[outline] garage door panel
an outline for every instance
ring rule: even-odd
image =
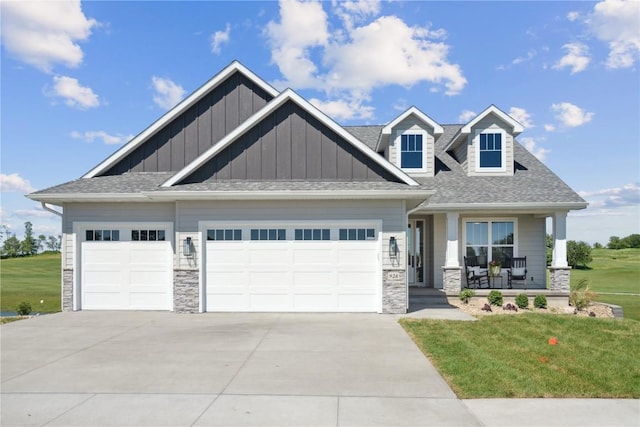
[[[229,249],[229,242],[209,241],[206,245],[206,310],[211,311],[361,311],[369,312],[377,310],[377,289],[379,281],[379,241],[255,241],[245,240],[232,242],[236,249],[232,255]],[[231,283],[235,284],[222,292],[221,282]],[[293,229],[288,229],[287,236],[293,235]],[[234,290],[237,294],[229,295]]]
[[[172,261],[171,242],[101,242],[83,242],[81,252],[82,268],[81,279],[82,309],[142,309],[165,310],[171,309]]]

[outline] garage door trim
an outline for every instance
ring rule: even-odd
[[[82,259],[80,250],[85,239],[86,230],[93,229],[116,229],[128,231],[132,229],[166,229],[165,241],[169,243],[171,247],[172,254],[175,254],[174,226],[172,222],[156,221],[113,221],[101,222],[93,221],[89,222],[81,221],[73,221],[73,228],[74,237],[72,240],[72,263],[74,267],[73,282],[73,311],[82,310]],[[173,285],[171,285],[169,291],[169,310],[173,310]],[[126,236],[121,232],[121,241],[130,241],[130,239],[122,239]],[[174,260],[172,255],[170,268],[173,270],[173,264]],[[63,252],[62,257],[67,256]]]
[[[291,230],[297,228],[328,228],[332,229],[345,228],[373,228],[375,232],[375,237],[377,256],[375,293],[377,313],[382,313],[382,267],[381,263],[382,245],[382,221],[373,219],[359,219],[357,220],[298,220],[264,221],[257,220],[241,221],[199,221],[200,242],[198,253],[199,271],[200,311],[206,313],[207,309],[206,292],[207,294],[206,277],[207,261],[206,257],[207,249],[207,230],[219,228],[248,230],[252,228],[283,228]],[[243,234],[243,241],[250,241],[250,236]],[[332,241],[338,240],[332,233]],[[289,234],[286,241],[290,241]]]

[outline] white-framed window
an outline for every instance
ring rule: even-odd
[[[302,240],[330,240],[330,228],[296,228],[294,231],[294,239],[299,241]]]
[[[282,228],[271,228],[267,229],[250,229],[250,239],[255,241],[258,240],[286,240],[286,229]]]
[[[165,230],[159,229],[161,230],[147,229],[135,229],[131,231],[131,241],[165,241],[166,235]]]
[[[87,229],[85,232],[85,241],[120,241],[120,231],[116,229],[103,229],[99,230],[95,229]]]
[[[498,260],[504,265],[507,259],[517,256],[517,221],[514,219],[481,219],[475,220],[469,219],[464,221],[465,256],[477,256],[480,264],[483,265],[493,260]]]
[[[422,173],[427,173],[427,141],[428,143],[427,133],[419,130],[398,131],[396,138],[397,160],[396,165],[407,172]]]
[[[506,132],[499,129],[478,130],[474,139],[476,167],[476,172],[502,172],[506,171]]]
[[[339,228],[339,240],[376,240],[375,232],[375,228]]]

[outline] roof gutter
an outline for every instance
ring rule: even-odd
[[[461,212],[476,211],[525,211],[529,212],[533,211],[552,210],[579,210],[587,208],[588,202],[562,202],[558,203],[524,202],[520,203],[462,203],[440,204],[428,205],[419,209],[422,212],[446,212],[457,211]]]
[[[63,215],[62,213],[58,211],[47,206],[45,202],[41,202],[41,205],[43,209],[56,215],[60,217],[64,216]]]

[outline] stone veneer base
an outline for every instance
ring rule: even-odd
[[[174,272],[174,312],[179,313],[199,313],[199,270],[180,270],[176,269]]]
[[[443,267],[443,289],[447,295],[458,295],[461,290],[461,272],[462,268],[458,266],[456,267],[448,267]]]
[[[570,293],[570,273],[571,267],[549,267],[549,289],[553,291],[565,292]]]
[[[62,311],[73,311],[73,279],[74,269],[64,268],[62,272],[62,288],[61,305]]]
[[[407,297],[406,274],[406,270],[396,269],[388,269],[383,271],[382,312],[392,314],[403,314],[407,312]]]

